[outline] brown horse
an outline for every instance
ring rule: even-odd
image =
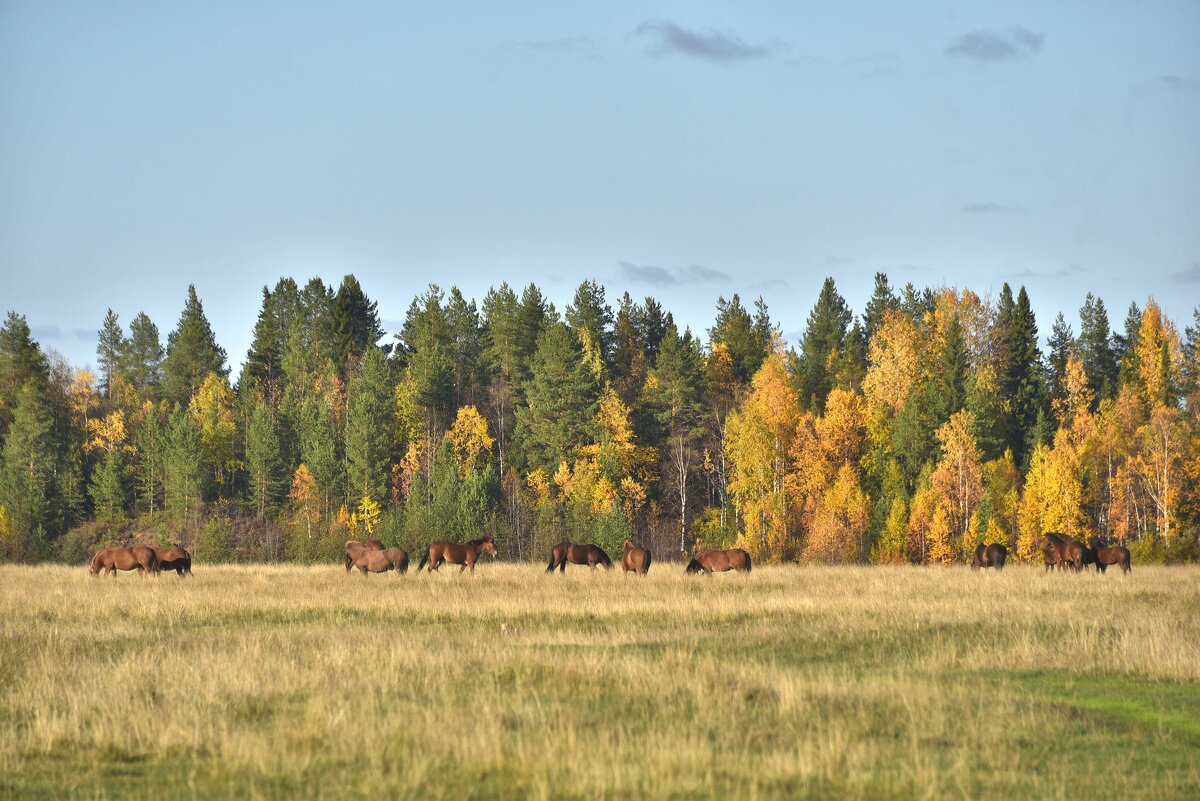
[[[188,551],[178,546],[165,547],[161,546],[151,546],[158,560],[158,565],[155,572],[158,576],[162,570],[175,570],[179,577],[192,576],[191,565],[191,556]]]
[[[377,540],[371,540],[365,543],[354,540],[350,540],[345,542],[345,555],[344,566],[347,573],[349,575],[358,555],[367,550],[383,550],[383,546],[381,542]]]
[[[752,567],[750,555],[744,549],[710,549],[701,551],[686,565],[685,572],[689,574],[703,571],[707,576],[714,572],[723,572],[732,570],[749,573]]]
[[[490,534],[482,538],[470,541],[464,544],[441,541],[432,543],[420,560],[417,570],[418,575],[428,562],[430,572],[437,571],[443,561],[460,565],[460,574],[469,568],[473,575],[476,562],[483,551],[489,553],[495,558],[496,554],[494,539]]]
[[[1002,570],[1007,558],[1007,548],[1003,544],[996,543],[989,545],[979,544],[975,550],[971,562],[971,570],[982,568],[994,567],[998,570]]]
[[[578,544],[567,542],[561,542],[553,547],[546,572],[551,573],[557,568],[560,572],[565,573],[565,568],[568,562],[579,565],[588,565],[593,572],[598,565],[608,570],[612,567],[611,560],[605,551],[595,544]]]
[[[1091,546],[1095,553],[1097,568],[1103,574],[1109,565],[1119,565],[1124,573],[1131,573],[1130,551],[1122,546],[1109,546],[1097,537],[1092,537]]]
[[[650,566],[652,556],[650,550],[636,545],[628,538],[624,543],[624,551],[621,558],[621,563],[625,575],[632,571],[636,574],[646,575]]]
[[[129,547],[110,546],[97,553],[91,561],[90,570],[92,575],[98,574],[103,570],[115,577],[117,570],[132,570],[136,569],[143,578],[149,573],[155,572],[158,568],[158,560],[153,549],[146,547]]]
[[[407,553],[399,548],[377,549],[366,549],[360,552],[355,561],[355,565],[365,578],[368,573],[382,573],[394,569],[398,575],[406,575],[409,565],[409,558]]]
[[[1047,570],[1057,566],[1064,569],[1068,567],[1078,572],[1083,568],[1084,545],[1073,538],[1052,532],[1046,532],[1043,537],[1043,549]]]

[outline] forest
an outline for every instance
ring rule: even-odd
[[[1005,542],[1018,562],[1038,558],[1045,530],[1122,542],[1139,562],[1197,561],[1200,491],[1200,307],[1181,333],[1153,299],[1131,304],[1120,329],[1112,329],[1105,303],[1088,293],[1078,313],[1079,333],[1058,313],[1043,349],[1027,292],[1004,285],[995,299],[952,288],[895,288],[879,273],[869,303],[856,315],[828,277],[794,346],[785,344],[761,298],[749,309],[738,296],[717,299],[713,324],[703,333],[682,329],[655,298],[609,300],[602,284],[585,280],[561,313],[533,283],[519,291],[502,282],[478,302],[434,285],[413,299],[399,333],[384,332],[375,303],[351,274],[336,286],[284,278],[264,289],[251,347],[236,378],[193,286],[164,344],[158,325],[142,312],[125,325],[111,309],[98,327],[95,371],[76,367],[34,340],[25,317],[10,310],[0,333],[0,561],[78,563],[102,543],[151,541],[184,543],[200,561],[333,561],[348,538],[373,538],[417,552],[430,541],[493,535],[505,559],[542,559],[557,541],[594,542],[614,554],[627,537],[650,545],[657,561],[734,543],[765,562],[946,564],[965,561],[978,542]]]

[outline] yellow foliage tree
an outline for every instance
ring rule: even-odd
[[[946,510],[950,525],[961,541],[965,543],[972,518],[983,492],[981,454],[974,436],[975,415],[966,409],[957,412],[937,430],[936,435],[941,446],[942,456],[931,477],[931,484],[934,490],[948,501]]]
[[[1181,412],[1175,407],[1159,403],[1152,409],[1149,420],[1138,430],[1139,450],[1133,465],[1143,490],[1153,503],[1154,526],[1163,537],[1171,537],[1177,533],[1176,519],[1182,491],[1181,482],[1182,477],[1184,432]]]
[[[459,409],[455,420],[446,436],[450,444],[453,458],[460,478],[465,478],[470,472],[482,468],[495,442],[494,438],[490,436],[487,420],[480,414],[475,406],[467,405]]]
[[[311,540],[313,526],[319,521],[320,505],[320,493],[315,479],[305,464],[301,463],[295,471],[289,496],[293,504],[295,513],[293,519],[296,523],[303,522],[309,539]]]
[[[360,501],[356,513],[358,528],[364,532],[369,537],[374,535],[377,529],[381,515],[380,505],[369,496],[364,496]]]
[[[234,412],[234,394],[227,380],[215,373],[210,373],[190,402],[188,412],[198,432],[202,457],[212,470],[218,486],[226,486],[231,483],[233,470],[237,467],[235,452],[236,422]]]
[[[119,450],[129,450],[123,447],[126,441],[125,411],[118,409],[101,418],[92,418],[87,420],[87,438],[84,445],[85,451],[89,453],[100,451],[107,454]]]
[[[806,560],[829,563],[843,563],[856,561],[863,552],[869,521],[869,499],[860,486],[857,470],[849,464],[842,464],[833,483],[816,503],[812,523],[808,531],[807,546],[804,553]]]

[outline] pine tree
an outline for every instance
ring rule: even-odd
[[[734,378],[739,386],[747,386],[769,352],[771,331],[762,331],[762,317],[756,322],[742,305],[738,295],[734,294],[728,301],[723,297],[718,298],[716,319],[712,328],[708,330],[710,346],[723,345],[730,359]],[[760,311],[765,315],[765,305]]]
[[[864,310],[863,319],[863,332],[864,340],[868,343],[882,324],[884,315],[888,311],[898,310],[900,306],[899,301],[889,284],[886,274],[882,272],[876,272],[874,282],[874,291]]]
[[[342,463],[337,454],[337,442],[336,431],[331,411],[321,398],[313,396],[306,401],[301,409],[300,442],[301,457],[318,489],[325,516],[333,513],[335,500],[344,494],[344,472]]]
[[[159,386],[162,380],[162,363],[165,355],[160,340],[159,329],[144,312],[140,312],[130,323],[129,336],[125,343],[125,349],[121,357],[121,373],[135,388],[144,393]]]
[[[585,280],[577,289],[572,302],[566,309],[565,315],[567,323],[580,341],[583,355],[599,381],[605,377],[611,363],[614,342],[612,329],[614,321],[612,309],[606,304],[604,287],[592,280]]]
[[[1088,293],[1083,306],[1079,312],[1081,325],[1080,334],[1077,344],[1080,357],[1097,406],[1102,399],[1115,397],[1117,389],[1119,358],[1115,350],[1106,309],[1102,300]]]
[[[370,348],[366,353],[359,373],[351,379],[348,390],[349,397],[347,411],[346,438],[346,461],[351,497],[368,497],[380,503],[387,499],[388,465],[392,447],[393,391],[386,358],[379,348]]]
[[[210,373],[214,373],[221,377],[227,376],[229,371],[225,365],[226,353],[217,343],[193,284],[189,285],[186,303],[177,327],[168,337],[167,355],[164,364],[164,396],[170,400],[182,404],[188,403]]]
[[[467,404],[476,405],[482,402],[482,388],[486,381],[482,357],[484,342],[481,320],[474,299],[468,302],[457,287],[451,287],[446,306],[446,320],[450,336],[450,350],[452,362],[453,410]]]
[[[833,376],[829,368],[831,361],[835,361],[842,352],[852,315],[844,300],[837,292],[834,279],[830,277],[825,279],[818,299],[808,318],[806,329],[801,342],[796,378],[796,388],[801,401],[807,408],[817,412],[823,409],[825,399],[833,385]]]
[[[120,449],[108,450],[93,472],[89,490],[97,520],[107,523],[116,523],[124,519],[126,511],[127,495],[124,478],[124,465]]]
[[[98,333],[97,362],[100,372],[100,388],[105,398],[110,398],[113,384],[119,372],[122,355],[127,347],[127,342],[117,316],[110,307]]]
[[[1063,399],[1066,391],[1066,372],[1067,362],[1076,345],[1071,327],[1065,320],[1063,314],[1059,312],[1052,327],[1051,334],[1048,341],[1049,351],[1047,359],[1047,375],[1050,400],[1052,404]]]
[[[183,523],[198,512],[201,504],[203,481],[202,458],[199,436],[183,406],[176,404],[170,416],[165,433],[163,452],[163,473],[164,507],[177,523]]]
[[[409,308],[404,326],[400,336],[407,354],[407,366],[417,386],[419,405],[426,410],[426,438],[432,442],[448,425],[455,411],[455,373],[453,336],[443,303],[443,294],[438,286],[431,284],[425,293],[413,301]]]
[[[31,380],[19,392],[10,427],[0,453],[0,508],[5,509],[10,529],[10,540],[17,545],[12,556],[22,561],[36,560],[43,555],[45,542],[54,517],[53,477],[55,462],[53,423],[47,403],[36,383]]]
[[[379,320],[376,303],[368,298],[354,275],[350,274],[344,277],[332,302],[333,356],[335,365],[344,371],[350,360],[357,361],[362,359],[370,347],[374,347],[384,334]]]
[[[530,378],[525,385],[527,405],[517,410],[517,425],[514,437],[514,462],[530,469],[540,468],[551,475],[561,461],[573,459],[578,447],[586,440],[598,395],[594,373],[583,358],[578,336],[561,322],[549,327],[539,338],[537,349],[531,360]]]
[[[49,380],[49,364],[37,342],[32,339],[31,332],[25,317],[10,311],[0,331],[0,438],[6,433],[23,389],[27,383],[33,382],[39,387],[44,387]]]
[[[256,403],[252,409],[245,448],[251,499],[257,517],[261,519],[278,509],[286,488],[286,469],[282,460],[279,439],[271,412],[264,403]]]
[[[1011,313],[1005,333],[1003,368],[1000,375],[1001,390],[1012,407],[1007,440],[1019,463],[1023,463],[1030,446],[1030,437],[1037,423],[1039,414],[1045,414],[1044,385],[1041,370],[1041,354],[1037,342],[1038,330],[1025,288],[1021,287],[1015,303],[1011,306]],[[1002,308],[1001,317],[1006,316]]]
[[[1131,302],[1127,312],[1122,334],[1113,336],[1115,357],[1119,365],[1119,385],[1123,386],[1131,382],[1136,383],[1139,372],[1137,357],[1138,334],[1141,325],[1142,313],[1136,302]]]

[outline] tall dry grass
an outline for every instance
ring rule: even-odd
[[[1190,728],[1186,713],[1200,713],[1200,568],[1135,568],[1134,576],[1046,576],[1028,567],[975,575],[965,569],[784,567],[756,569],[750,576],[684,577],[677,565],[655,566],[647,580],[570,568],[566,576],[546,576],[537,566],[481,563],[476,576],[346,576],[339,567],[196,567],[196,579],[91,579],[83,569],[0,567],[0,794],[53,797],[743,798],[1196,797],[1200,770],[1184,756],[1200,745],[1200,727]],[[1107,765],[1102,774],[1086,769],[1092,754]]]

